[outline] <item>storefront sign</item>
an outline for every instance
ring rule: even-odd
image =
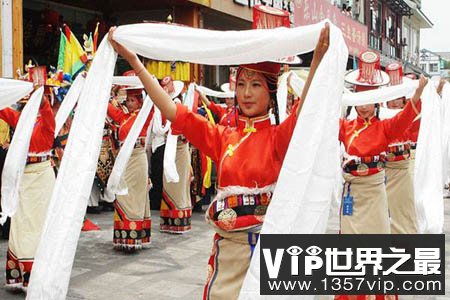
[[[349,50],[349,54],[357,56],[368,47],[368,31],[366,26],[354,20],[350,17],[343,14],[339,8],[331,4],[329,0],[295,0],[294,10],[295,26],[300,26],[312,24],[319,22],[327,18],[342,30],[344,38]]]

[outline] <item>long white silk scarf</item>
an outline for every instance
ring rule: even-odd
[[[442,145],[443,167],[443,185],[447,183],[449,171],[449,164],[450,160],[449,153],[450,149],[449,145],[450,141],[450,84],[446,83],[443,88],[442,93],[441,101],[442,113]]]
[[[101,145],[104,125],[114,69],[117,55],[105,39],[99,47],[78,102],[77,112],[74,117],[64,155],[55,184],[51,200],[48,207],[46,219],[43,226],[41,238],[36,254],[26,299],[65,299],[77,243],[80,234],[88,200],[91,191]]]
[[[33,86],[32,82],[17,80],[12,79],[0,78],[0,110],[11,105],[21,99],[27,95],[33,90]]]
[[[85,79],[82,75],[78,75],[70,88],[61,105],[55,117],[55,124],[56,122],[55,131],[55,137],[58,136],[60,130],[67,119],[67,118],[75,106],[78,100],[82,90],[85,83]]]
[[[196,88],[201,92],[207,96],[209,96],[219,98],[234,98],[235,94],[234,92],[230,91],[231,92],[216,91],[203,86],[197,85]]]
[[[295,94],[300,97],[303,88],[305,83],[294,71],[288,71],[290,72],[283,73],[279,80],[277,92],[277,96],[278,110],[280,121],[281,122],[285,120],[287,116],[286,109],[287,103],[288,89],[289,83],[288,80],[291,75],[290,84]]]
[[[403,84],[394,86],[384,87],[378,89],[361,92],[348,92],[344,93],[343,99],[343,105],[351,106],[358,105],[371,104],[384,102],[396,99],[402,97],[411,98],[412,94],[418,85],[418,80],[410,80],[407,78],[405,78]]]
[[[107,184],[105,199],[111,202],[114,202],[114,194],[121,195],[128,195],[128,189],[125,182],[122,178],[138,137],[146,121],[153,106],[153,104],[148,95],[144,101],[143,105],[124,142],[119,151]]]
[[[444,221],[444,209],[442,189],[442,146],[441,148],[442,130],[441,111],[440,99],[433,84],[429,83],[425,88],[422,95],[422,107],[421,114],[422,116],[417,144],[415,164],[414,190],[416,206],[416,212],[418,223],[418,233],[429,233],[434,234],[442,232]]]
[[[64,299],[67,293],[72,265],[83,219],[94,176],[102,138],[102,133],[116,59],[116,54],[105,37],[100,45],[86,79],[65,151],[65,158],[62,162],[43,230],[41,241],[36,255],[27,295],[28,299]],[[115,39],[132,50],[143,56],[159,60],[171,61],[176,60],[202,64],[227,65],[265,61],[312,51],[316,44],[324,22],[304,27],[241,31],[215,31],[163,24],[148,23],[122,26],[116,30]],[[347,51],[342,40],[339,45],[342,53],[336,54],[333,60],[324,60],[325,68],[321,67],[317,74],[320,79],[327,73],[323,81],[327,83],[327,97],[311,94],[310,99],[333,102],[332,106],[338,106],[342,92],[342,78],[334,67],[347,59]],[[337,134],[338,114],[331,116],[330,112],[335,112],[324,105],[317,108],[322,114],[320,120],[330,117],[326,125],[320,124],[319,128],[336,127],[333,133],[335,138]],[[301,137],[302,147],[304,142],[310,143],[325,138],[314,130]],[[309,221],[308,228],[324,228],[323,224],[311,226],[318,216],[315,212],[313,222]],[[329,188],[320,187],[321,197],[317,198],[321,202]],[[309,119],[306,113],[302,117],[317,125],[319,118]],[[303,187],[311,182],[304,177],[299,181]],[[337,144],[336,140],[329,136],[328,146]],[[333,36],[342,34],[332,25]],[[313,86],[326,86],[315,79]],[[337,155],[329,164],[338,163]],[[292,149],[288,157],[295,156]],[[332,184],[324,179],[323,184]],[[327,159],[321,159],[320,166]],[[316,152],[308,152],[304,157]],[[308,174],[313,170],[311,165]],[[326,219],[320,222],[326,224]]]
[[[41,87],[34,92],[25,106],[22,111],[11,142],[9,148],[5,161],[2,174],[1,199],[2,212],[1,213],[0,223],[3,224],[8,216],[13,216],[17,208],[19,200],[19,189],[24,171],[29,150],[30,141],[41,102],[44,89],[45,88]]]
[[[166,140],[163,162],[163,173],[166,180],[170,183],[175,183],[179,182],[179,175],[177,171],[176,164],[176,155],[178,135],[173,135],[170,128]],[[191,82],[185,94],[184,100],[184,104],[192,111],[194,103],[195,88],[196,84]],[[179,99],[175,99],[174,102],[180,102]]]
[[[135,76],[114,76],[112,82],[112,83],[116,85],[131,86],[137,86],[142,85],[141,81],[140,81],[139,77]]]

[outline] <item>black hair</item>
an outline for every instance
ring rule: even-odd
[[[379,119],[380,109],[380,105],[379,103],[375,103],[375,114],[378,119]]]

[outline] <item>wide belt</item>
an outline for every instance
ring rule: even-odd
[[[409,143],[404,143],[406,144],[402,144],[388,147],[388,152],[386,158],[387,161],[389,162],[405,160],[410,158],[410,154],[411,146]]]
[[[209,220],[222,230],[226,232],[251,230],[262,225],[266,211],[271,199],[271,193],[261,193],[263,194],[249,195],[232,195],[222,199],[214,200],[208,208],[208,216]]]
[[[356,157],[347,162],[343,167],[344,172],[349,173],[355,176],[363,176],[372,175],[377,173],[381,171],[385,168],[385,164],[386,156],[383,154],[376,156],[360,157]]]
[[[31,164],[43,162],[51,159],[51,156],[49,155],[44,155],[40,156],[28,156],[27,159],[26,163],[29,164]]]

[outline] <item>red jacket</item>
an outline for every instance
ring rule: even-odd
[[[35,154],[49,152],[53,148],[55,128],[55,120],[53,112],[49,103],[49,101],[45,100],[40,107],[39,112],[32,134],[30,142],[29,153]],[[6,108],[0,111],[0,118],[9,124],[12,128],[16,128],[21,113],[17,111],[10,108]]]
[[[368,122],[358,116],[355,120],[341,120],[340,125],[339,140],[344,144],[346,152],[350,155],[361,157],[376,156],[387,150],[389,144],[397,140],[402,140],[407,130],[411,125],[416,116],[416,114],[410,101],[404,109],[391,119],[379,120],[376,116],[372,117]],[[421,106],[421,101],[416,103],[417,108],[420,112]]]
[[[132,113],[126,113],[121,109],[116,107],[109,102],[107,112],[109,117],[115,122],[120,125],[119,130],[118,136],[120,141],[124,142],[129,132],[137,117],[139,110]],[[138,137],[146,137],[148,127],[152,118],[154,110],[152,110],[149,115]]]

